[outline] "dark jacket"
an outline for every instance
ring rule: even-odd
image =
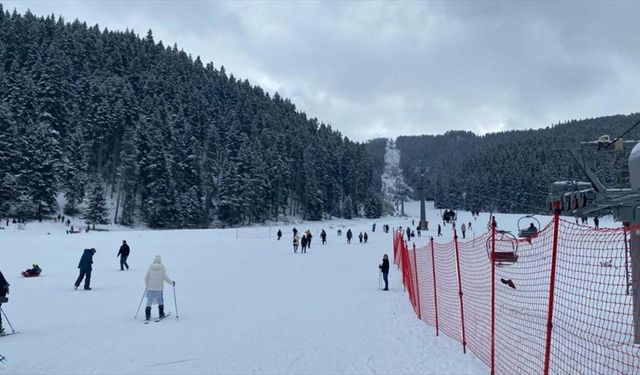
[[[302,247],[306,247],[308,240],[306,236],[303,236],[301,239],[301,245]]]
[[[0,296],[2,297],[6,297],[6,296],[9,292],[9,287],[10,285],[5,278],[2,273],[1,271],[0,274]]]
[[[83,254],[78,265],[78,268],[83,271],[91,271],[92,269],[92,265],[93,261],[92,258],[96,251],[95,249],[85,249]]]
[[[383,259],[383,261],[381,265],[379,266],[382,272],[384,273],[388,273],[389,271],[389,263],[388,259]]]
[[[128,245],[129,244],[123,244],[120,248],[118,254],[118,256],[122,255],[124,257],[128,257],[130,253],[130,249]]]

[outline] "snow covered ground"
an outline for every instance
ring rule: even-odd
[[[378,291],[378,266],[384,253],[392,254],[392,234],[382,233],[382,224],[407,226],[414,219],[418,223],[419,205],[414,202],[406,205],[409,218],[391,217],[375,220],[341,220],[296,224],[298,230],[310,229],[314,235],[311,249],[306,255],[294,254],[290,243],[292,224],[218,230],[134,231],[112,225],[107,232],[66,234],[64,225],[57,223],[28,223],[22,231],[12,224],[0,233],[0,268],[11,285],[10,301],[1,306],[19,334],[0,338],[0,353],[7,361],[0,364],[0,373],[15,374],[152,374],[251,373],[352,374],[357,373],[484,374],[489,371],[472,353],[463,354],[460,344],[443,335],[436,337],[433,328],[419,321],[412,310],[395,267],[390,271],[390,292]],[[176,281],[177,312],[171,286],[165,288],[165,306],[174,316],[159,323],[143,324],[143,306],[136,321],[134,317],[144,289],[144,275],[155,254],[161,255],[170,277]],[[91,291],[72,289],[82,249],[96,247]],[[121,273],[116,255],[123,238],[131,245],[130,270]],[[459,212],[459,220],[473,222],[473,229],[466,235],[481,234],[485,229],[489,214],[482,214],[475,222],[467,212]],[[500,228],[515,230],[519,215],[497,215]],[[19,273],[35,262],[43,268],[40,278],[22,278]],[[430,236],[435,234],[439,212],[429,206]],[[369,233],[369,244],[357,244],[357,235],[360,231]],[[345,235],[347,227],[354,232],[355,241],[347,246]],[[324,228],[328,234],[328,245],[321,245],[319,231]],[[451,238],[450,226],[446,226],[439,241],[445,242]],[[279,227],[284,233],[282,241],[277,241],[275,234]],[[604,218],[600,226],[619,226]],[[423,246],[429,239],[425,234],[416,245]],[[551,217],[542,217],[541,224],[546,225]],[[378,225],[374,234],[370,230],[374,221]],[[337,229],[342,229],[344,235],[337,237]]]

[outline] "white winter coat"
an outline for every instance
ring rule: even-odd
[[[163,291],[163,281],[172,284],[173,282],[167,275],[165,268],[161,262],[161,256],[155,256],[153,263],[149,267],[145,279],[147,290],[152,291]]]

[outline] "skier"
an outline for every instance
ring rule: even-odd
[[[363,236],[364,242],[366,244],[368,240],[368,235],[366,231]]]
[[[145,277],[145,280],[147,292],[147,302],[145,310],[145,317],[147,321],[150,319],[151,311],[151,307],[155,300],[158,304],[159,317],[160,319],[165,318],[163,298],[163,292],[164,282],[175,286],[175,282],[168,277],[165,267],[161,262],[161,256],[156,255],[153,262],[149,267]]]
[[[280,240],[282,235],[282,231],[279,229],[277,233],[277,240]]]
[[[463,234],[463,239],[465,239],[466,231],[466,226],[464,222],[461,226],[462,236]]]
[[[442,236],[441,226],[442,225],[438,224],[437,236],[440,237],[438,236]]]
[[[301,253],[306,253],[307,243],[307,238],[306,234],[304,234],[301,239]]]
[[[326,244],[326,233],[324,229],[322,229],[320,236],[321,236],[322,244]]]
[[[74,285],[74,288],[77,289],[84,278],[84,290],[91,290],[90,283],[92,268],[93,260],[93,256],[96,252],[95,248],[91,248],[89,249],[85,249],[78,265],[79,270],[79,275]]]
[[[2,306],[2,303],[7,301],[6,296],[9,292],[9,287],[10,285],[4,277],[1,271],[0,274],[0,310]],[[2,314],[0,314],[0,335],[3,335],[5,333],[3,328],[2,325]]]
[[[299,245],[300,239],[298,235],[296,233],[293,238],[293,245],[294,253],[297,253],[297,250]]]
[[[346,234],[347,239],[347,243],[350,244],[351,242],[352,236],[353,236],[351,231],[349,228]]]
[[[388,280],[389,266],[389,262],[387,254],[384,254],[383,257],[382,264],[379,265],[379,269],[381,270],[385,286],[383,290],[388,291]]]
[[[130,249],[128,245],[125,240],[123,240],[122,245],[119,250],[117,257],[119,256],[120,258],[120,266],[122,272],[126,266],[127,271],[129,267],[126,261],[130,253]]]

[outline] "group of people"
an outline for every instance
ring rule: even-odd
[[[301,253],[306,253],[308,248],[310,249],[311,245],[311,241],[313,236],[310,230],[306,230],[301,238],[300,235],[299,237],[297,228],[294,227],[292,230],[293,234],[293,245],[294,253],[297,253],[298,248],[300,247]],[[323,245],[326,241],[326,232],[323,241]]]

